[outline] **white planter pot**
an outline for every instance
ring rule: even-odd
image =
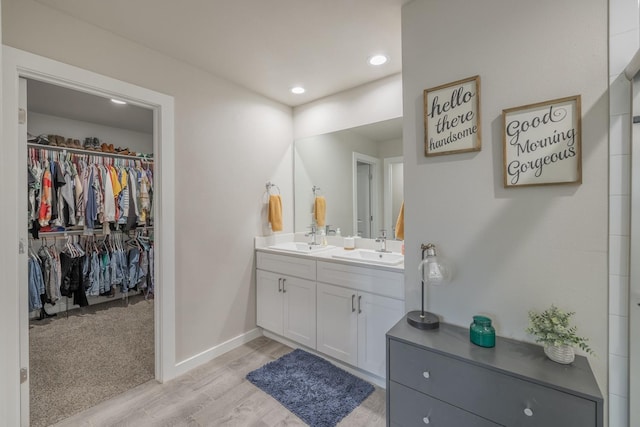
[[[574,348],[568,345],[564,345],[560,346],[545,346],[544,349],[545,354],[552,360],[558,363],[565,364],[569,364],[573,362],[575,358]]]

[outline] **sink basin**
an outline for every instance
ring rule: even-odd
[[[337,254],[332,254],[333,258],[341,259],[371,263],[383,265],[397,265],[404,262],[404,255],[393,252],[380,252],[364,249],[357,249],[359,250],[347,251]]]
[[[308,243],[304,242],[287,242],[278,244],[269,246],[269,248],[272,249],[285,251],[304,254],[311,254],[328,250],[335,248],[335,246],[329,245],[321,246],[323,245],[312,245]]]

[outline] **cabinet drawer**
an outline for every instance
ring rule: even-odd
[[[388,390],[390,402],[389,407],[389,418],[391,426],[406,427],[411,427],[425,425],[437,427],[495,427],[500,425],[492,422],[463,410],[399,384],[391,381]]]
[[[390,379],[478,415],[508,426],[585,427],[596,425],[596,403],[593,401],[458,360],[390,339]],[[524,410],[530,409],[529,416]]]
[[[397,299],[404,300],[404,274],[400,272],[394,272],[368,267],[361,267],[336,263],[317,261],[317,281],[339,286],[346,287],[360,291],[365,291]]]
[[[256,264],[258,269],[274,272],[280,274],[288,275],[315,281],[316,279],[316,263],[315,259],[309,259],[290,256],[273,254],[262,252],[257,252],[257,259]]]

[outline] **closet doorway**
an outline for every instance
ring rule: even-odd
[[[175,376],[174,254],[173,203],[173,98],[14,49],[5,47],[3,51],[3,95],[5,100],[3,137],[5,141],[15,141],[13,146],[7,142],[3,164],[6,174],[14,173],[15,188],[7,187],[7,197],[18,201],[15,212],[6,214],[8,226],[14,224],[17,234],[19,250],[17,256],[5,260],[9,265],[14,259],[18,269],[7,271],[8,283],[16,283],[15,289],[9,289],[7,301],[1,304],[3,308],[7,308],[4,319],[11,325],[16,325],[15,331],[9,331],[19,344],[19,358],[13,364],[11,359],[5,368],[11,373],[20,369],[22,381],[7,385],[5,390],[12,389],[19,393],[7,393],[10,400],[7,406],[17,411],[9,414],[9,421],[16,420],[10,424],[29,425],[29,304],[28,281],[29,238],[24,207],[28,205],[27,159],[30,151],[27,145],[28,108],[25,97],[20,98],[19,81],[23,78],[103,98],[116,98],[150,110],[153,118],[151,142],[154,158],[153,168],[155,173],[153,203],[153,240],[156,248],[152,273],[155,279],[152,321],[154,354],[153,361],[153,378],[162,382]],[[90,162],[102,155],[94,148],[95,154],[84,153],[77,147],[66,147],[67,154],[76,148],[78,156],[85,154]],[[18,313],[10,308],[18,300]],[[66,316],[66,307],[58,316]],[[74,377],[81,381],[82,377],[76,373]],[[105,364],[98,368],[110,369]],[[64,132],[53,131],[51,135]]]
[[[43,427],[64,419],[154,378],[154,251],[153,191],[155,179],[153,159],[153,110],[32,79],[20,78],[21,107],[26,98],[26,113],[20,124],[21,141],[26,131],[28,152],[28,211],[29,357],[30,423],[31,427]]]

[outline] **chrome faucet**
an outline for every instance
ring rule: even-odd
[[[316,245],[318,244],[316,240],[317,232],[317,226],[314,224],[313,224],[310,226],[311,230],[309,233],[305,234],[306,237],[311,237],[311,241],[308,243],[311,245]]]
[[[327,236],[332,235],[336,235],[336,228],[332,228],[332,226],[327,224],[325,227],[325,231]]]
[[[381,243],[381,248],[376,251],[380,252],[390,252],[386,247],[386,238],[387,240],[386,234],[386,230],[382,229],[381,231],[380,229],[380,236],[375,240],[377,243]]]

